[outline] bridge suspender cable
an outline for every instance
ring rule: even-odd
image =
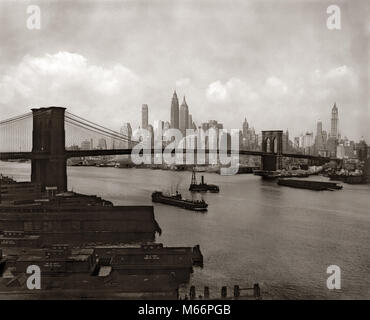
[[[66,120],[66,124],[67,123],[76,127],[96,133],[106,137],[115,139],[127,142],[128,141],[132,141],[127,138],[123,137],[121,137],[113,136],[113,135],[106,133],[100,130],[97,130],[93,128],[87,128],[84,126],[75,122],[70,120]]]

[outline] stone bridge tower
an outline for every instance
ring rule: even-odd
[[[273,171],[282,169],[283,137],[283,130],[273,130],[269,131],[262,131],[262,152],[267,153],[262,156],[262,170]]]
[[[47,187],[56,187],[59,192],[67,191],[67,176],[66,167],[65,144],[65,133],[64,122],[65,108],[59,107],[47,107],[49,108],[32,109],[33,117],[33,139],[32,154],[31,177],[32,182],[41,184],[43,190]]]

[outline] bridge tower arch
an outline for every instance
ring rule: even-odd
[[[65,131],[64,122],[65,108],[59,107],[48,107],[46,108],[32,109],[33,119],[33,133],[31,175],[31,181],[35,183],[40,183],[43,190],[47,187],[56,187],[59,192],[67,191],[66,153],[65,152]]]
[[[262,157],[262,170],[274,171],[282,169],[283,137],[283,130],[270,130],[268,131],[262,131],[262,150],[265,154]]]

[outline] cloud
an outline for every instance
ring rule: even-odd
[[[207,99],[211,102],[216,102],[224,101],[227,99],[228,95],[228,90],[227,85],[222,84],[221,81],[216,81],[208,85],[207,89],[206,94]]]
[[[209,84],[206,90],[206,98],[210,103],[239,102],[243,101],[245,102],[253,101],[257,99],[257,92],[251,89],[249,85],[246,82],[234,77],[223,83],[219,80]]]
[[[127,112],[132,111],[129,107],[138,100],[143,88],[143,84],[139,77],[128,68],[120,64],[107,67],[91,64],[83,55],[63,51],[53,54],[46,54],[40,57],[28,55],[24,56],[18,65],[8,68],[0,78],[0,104],[4,112],[8,111],[10,116],[27,111],[28,106],[41,107],[53,105],[66,106],[80,114],[88,116],[93,119],[100,119],[105,115],[107,108],[112,109],[121,114],[125,107]],[[19,111],[13,109],[16,105]]]
[[[222,114],[221,118],[227,126],[233,123],[235,128],[235,115],[242,117],[246,116],[258,130],[290,128],[294,135],[304,130],[313,130],[319,118],[326,120],[327,130],[330,123],[330,110],[335,101],[340,108],[342,130],[347,132],[352,131],[351,124],[355,123],[354,114],[350,109],[358,92],[358,76],[352,67],[342,65],[325,70],[318,69],[297,78],[288,74],[282,76],[270,75],[262,81],[254,82],[235,77],[223,82],[219,80],[210,83],[205,90],[206,99],[211,108],[215,109]]]
[[[266,79],[266,90],[271,90],[278,94],[283,94],[287,93],[288,89],[288,86],[280,79],[274,76],[272,76]]]

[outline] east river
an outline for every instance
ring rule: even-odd
[[[209,205],[208,213],[198,213],[160,204],[155,204],[155,216],[162,230],[162,235],[157,237],[156,241],[168,246],[192,246],[199,244],[204,257],[204,269],[196,268],[190,283],[196,286],[197,294],[201,294],[204,286],[209,286],[212,297],[220,296],[221,286],[228,286],[230,295],[234,284],[238,284],[242,287],[249,287],[258,282],[261,287],[263,298],[272,299],[370,299],[370,185],[344,185],[343,190],[321,192],[277,186],[276,182],[264,181],[259,177],[248,174],[231,176],[204,173],[206,182],[220,185],[220,194],[204,194],[203,198]],[[192,173],[144,169],[127,169],[84,167],[68,167],[69,189],[78,192],[97,195],[118,205],[152,205],[151,194],[155,189],[166,192],[175,191],[177,187],[184,197],[192,198],[188,190]],[[26,163],[12,163],[0,162],[0,173],[11,176],[17,180],[30,180],[30,165]],[[326,272],[329,265],[338,265],[341,269],[341,290],[328,290],[325,282],[329,276]]]

